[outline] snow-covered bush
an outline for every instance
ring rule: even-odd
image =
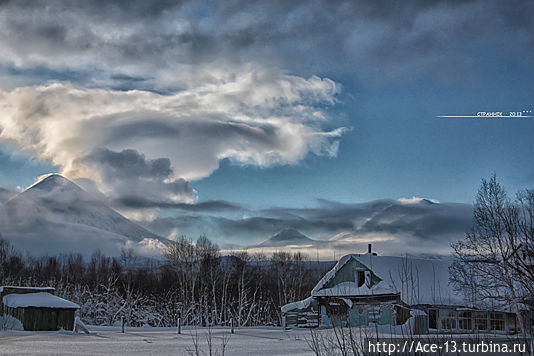
[[[22,324],[19,320],[15,318],[10,315],[5,314],[1,316],[0,317],[0,330],[24,330]]]

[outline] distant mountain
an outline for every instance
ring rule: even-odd
[[[166,243],[165,239],[136,224],[109,207],[102,201],[93,197],[77,185],[61,175],[53,174],[36,183],[3,204],[3,210],[0,214],[0,231],[17,246],[31,250],[37,254],[41,249],[43,253],[66,252],[85,252],[100,248],[109,254],[117,252],[121,246],[127,245],[133,247],[139,243],[155,245],[159,243]]]
[[[277,233],[265,241],[253,247],[255,248],[262,247],[282,247],[290,245],[315,245],[318,241],[312,239],[308,237],[296,230],[290,228],[286,228]]]
[[[431,199],[425,198],[414,197],[410,198],[402,198],[398,199],[398,202],[405,205],[438,205],[439,203],[438,201]]]
[[[429,199],[423,198],[422,198],[420,202],[420,204],[434,205],[438,204],[437,202]]]

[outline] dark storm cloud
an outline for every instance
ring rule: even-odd
[[[532,11],[533,5],[525,1],[511,4],[494,1],[419,1],[411,2],[371,1],[361,0],[357,1],[315,1],[312,7],[307,1],[288,2],[240,1],[231,2],[225,9],[227,17],[244,13],[259,14],[258,20],[238,30],[231,29],[220,35],[230,48],[250,49],[260,49],[271,46],[285,55],[280,56],[283,65],[291,66],[291,62],[317,69],[326,62],[330,71],[351,69],[362,74],[367,69],[385,65],[393,70],[403,62],[411,61],[417,66],[431,59],[433,70],[438,71],[450,61],[448,46],[461,44],[496,31],[496,26],[488,26],[488,20],[502,28],[518,29],[533,32],[533,18],[514,21],[514,12],[518,15],[517,20]],[[467,58],[453,58],[460,63]],[[336,68],[332,70],[332,62]]]
[[[2,0],[0,3],[0,9],[10,8],[25,11],[29,11],[38,8],[47,8],[46,5],[53,7],[60,6],[65,11],[79,11],[91,13],[100,16],[106,17],[110,16],[115,17],[119,17],[123,16],[130,19],[130,21],[149,17],[148,18],[161,15],[165,11],[179,6],[185,1],[175,0],[154,0],[150,1],[138,0],[97,0],[80,2],[62,1],[50,1],[44,2],[29,0]]]
[[[356,1],[239,1],[222,2],[206,1],[108,1],[70,2],[64,1],[30,2],[6,1],[0,7],[3,26],[0,44],[5,50],[4,61],[26,68],[30,65],[84,69],[95,68],[110,72],[106,78],[112,82],[128,82],[131,88],[144,82],[143,87],[155,89],[141,79],[146,76],[165,77],[168,83],[158,84],[160,89],[175,85],[168,82],[171,77],[180,82],[188,71],[204,64],[231,66],[252,62],[274,65],[307,75],[328,73],[365,75],[366,71],[387,65],[391,73],[407,65],[427,66],[434,71],[464,70],[470,65],[469,54],[450,57],[451,49],[492,34],[509,34],[515,37],[522,36],[533,45],[534,20],[529,15],[534,9],[534,3],[523,1],[425,1],[401,2],[360,0]],[[128,87],[103,81],[111,86]]]
[[[53,69],[43,65],[34,66],[26,68],[24,67],[18,67],[12,64],[7,65],[0,65],[0,72],[10,76],[25,77],[30,81],[34,78],[39,78],[46,81],[50,80],[75,82],[80,83],[84,83],[88,82],[91,76],[94,76],[94,70],[91,71],[87,70],[57,69]],[[112,79],[118,79],[117,77]]]
[[[320,226],[325,231],[337,232],[350,229],[355,233],[383,233],[392,234],[407,233],[423,239],[437,239],[444,234],[462,234],[470,225],[471,221],[472,209],[470,205],[449,203],[437,204],[425,201],[414,204],[405,204],[391,200],[383,200],[360,204],[344,204],[323,200],[321,207],[314,209],[288,209],[278,208],[265,211],[281,219],[285,217],[307,217],[302,225],[302,220],[293,220],[301,222],[301,227],[293,226],[292,227],[304,229],[311,226]]]
[[[207,212],[230,211],[239,211],[244,209],[236,204],[218,200],[212,200],[200,202],[192,204],[182,203],[164,202],[152,201],[139,197],[123,197],[112,202],[114,206],[119,206],[136,209],[156,208],[161,209],[177,209],[185,211],[198,212]]]
[[[116,74],[109,74],[109,82],[110,89],[115,90],[122,91],[137,90],[148,91],[163,94],[165,92],[156,90],[153,83],[150,82],[154,79],[149,77],[133,76],[122,73]]]
[[[386,208],[399,203],[392,200],[379,200],[365,203],[355,204],[346,204],[329,200],[318,199],[319,207],[315,208],[306,208],[302,209],[286,208],[280,207],[262,210],[263,215],[264,214],[282,219],[286,219],[292,217],[299,219],[303,217],[313,221],[320,221],[320,225],[326,227],[331,227],[326,231],[337,231],[341,229],[347,229],[352,228],[357,224],[371,215]]]
[[[173,173],[170,165],[170,160],[166,158],[162,158],[151,160],[147,160],[144,155],[133,149],[128,149],[117,152],[102,148],[94,151],[82,160],[90,164],[95,163],[104,168],[107,179],[125,178],[133,176],[155,178],[167,178]]]
[[[443,235],[452,234],[460,235],[467,230],[471,223],[472,215],[472,210],[471,206],[464,204],[437,204],[434,206],[404,205],[400,204],[391,206],[374,214],[370,219],[358,227],[356,231],[362,233],[382,233],[395,234],[404,233],[411,234],[417,238],[429,240],[439,240]]]
[[[238,219],[212,215],[186,215],[156,219],[147,226],[157,233],[168,235],[173,229],[177,229],[182,233],[194,236],[205,232],[215,238],[233,238],[233,242],[248,246],[266,239],[282,229],[289,228],[296,229],[315,239],[326,239],[337,236],[330,244],[348,247],[372,237],[386,237],[398,243],[419,243],[425,245],[435,244],[436,248],[448,249],[450,242],[462,239],[472,223],[472,206],[467,204],[446,203],[436,204],[426,201],[408,204],[393,200],[382,200],[356,204],[348,204],[322,200],[317,208],[300,209],[286,208],[277,208],[249,213],[253,216]]]
[[[141,82],[146,80],[146,78],[141,77],[137,77],[131,76],[124,74],[114,74],[116,75],[111,75],[111,77],[110,78],[114,80],[128,82]]]
[[[173,179],[173,171],[169,158],[148,159],[142,154],[132,149],[126,149],[118,152],[103,148],[93,150],[89,155],[78,160],[83,164],[97,171],[106,185],[113,188],[110,198],[118,202],[122,202],[123,207],[146,208],[150,206],[141,206],[138,202],[145,202],[144,205],[152,205],[156,207],[160,205],[171,204],[181,201],[191,201],[194,196],[194,191],[188,182],[181,178]]]

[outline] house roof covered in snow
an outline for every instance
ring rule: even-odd
[[[17,286],[0,286],[0,293],[3,293],[5,289],[6,290],[12,290],[10,289],[17,290],[23,290],[40,291],[53,291],[56,289],[52,287],[37,287]]]
[[[338,262],[318,283],[312,291],[313,297],[328,296],[347,297],[392,294],[400,294],[401,300],[408,304],[461,305],[467,304],[463,297],[454,291],[449,282],[449,267],[452,262],[451,258],[435,259],[427,259],[407,257],[379,256],[370,253],[361,255],[353,254],[342,257]],[[355,281],[344,281],[333,286],[328,284],[337,274],[352,258],[380,279],[369,288],[365,283],[361,287]]]
[[[81,307],[77,304],[69,301],[59,297],[46,292],[36,292],[38,293],[18,294],[10,294],[3,297],[3,304],[8,307],[12,308],[29,307],[45,308],[68,309],[78,309]]]

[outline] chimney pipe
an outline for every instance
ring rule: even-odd
[[[370,242],[368,245],[368,253],[371,254],[372,252],[372,245]]]

